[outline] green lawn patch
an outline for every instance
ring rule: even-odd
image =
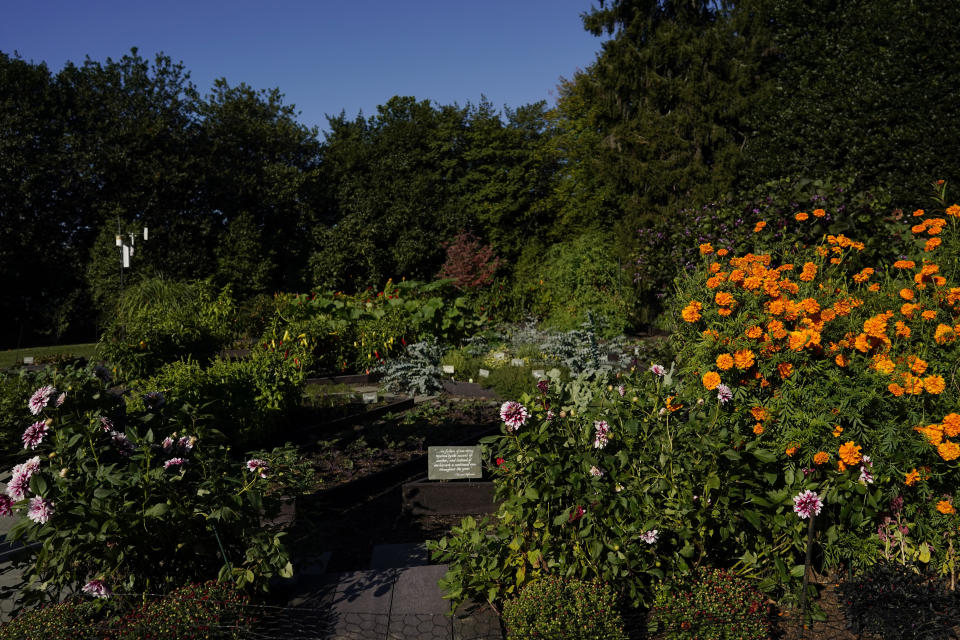
[[[34,347],[0,351],[0,368],[8,368],[23,363],[24,357],[33,357],[35,362],[39,364],[50,359],[67,356],[93,358],[96,350],[96,343],[82,343],[80,344],[47,346],[43,347]]]

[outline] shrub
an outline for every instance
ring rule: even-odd
[[[125,290],[114,317],[105,331],[98,346],[99,355],[111,363],[120,379],[132,379],[151,375],[165,364],[187,357],[203,362],[210,360],[231,341],[234,335],[235,305],[228,288],[218,291],[208,281],[178,282],[151,277]]]
[[[507,638],[543,638],[553,640],[626,640],[622,618],[618,610],[615,594],[609,585],[598,580],[583,581],[575,579],[566,580],[554,575],[546,575],[524,587],[515,598],[508,600],[504,605],[502,618],[507,629]]]
[[[887,639],[949,637],[960,621],[960,598],[957,591],[950,591],[944,581],[919,572],[916,568],[893,562],[881,562],[841,584],[838,591],[850,626],[856,634],[869,633]]]
[[[701,569],[675,583],[662,583],[657,590],[655,600],[648,614],[648,631],[665,640],[674,640],[698,638],[702,640],[765,640],[770,637],[771,625],[765,596],[744,579],[736,575],[718,569]]]
[[[84,640],[95,637],[105,640],[175,640],[200,637],[209,638],[236,638],[247,637],[245,632],[254,621],[245,611],[249,599],[243,595],[230,583],[209,582],[181,587],[164,596],[153,596],[145,601],[129,602],[125,596],[114,597],[110,602],[75,599],[20,612],[16,617],[0,626],[0,640],[20,640],[26,638],[43,638],[47,640]]]
[[[181,430],[183,423],[170,420],[163,394],[145,395],[143,412],[125,412],[122,400],[102,392],[88,398],[60,395],[55,388],[44,386],[30,396],[30,411],[21,411],[28,426],[23,436],[28,460],[14,468],[4,499],[3,509],[27,514],[15,523],[7,538],[39,545],[27,551],[20,589],[20,601],[28,602],[46,597],[35,585],[54,590],[74,589],[99,581],[115,590],[161,593],[185,580],[216,577],[265,586],[270,576],[293,574],[281,533],[260,525],[261,514],[278,514],[282,496],[290,490],[286,483],[296,462],[290,448],[255,454],[246,462],[234,459],[213,431]]]

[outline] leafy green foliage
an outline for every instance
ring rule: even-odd
[[[176,640],[196,637],[197,632],[208,638],[242,638],[254,620],[243,610],[250,598],[241,594],[232,584],[209,581],[178,588],[165,596],[155,597],[139,603],[132,603],[131,609],[125,612],[122,602],[93,602],[75,599],[22,612],[12,620],[0,626],[0,639],[7,640],[44,637],[48,640],[78,640],[89,637],[96,630],[97,637],[107,640],[135,640],[139,639]],[[110,611],[120,609],[120,614],[110,617]]]
[[[734,574],[725,571],[705,568],[682,578],[675,583],[664,583],[659,586],[654,603],[648,614],[648,630],[659,638],[674,640],[698,638],[706,640],[764,640],[770,637],[771,629],[770,615],[766,603],[766,596],[758,591],[750,582]]]
[[[143,411],[125,411],[122,400],[100,390],[91,396],[67,394],[61,407],[56,402],[58,390],[42,390],[36,419],[47,429],[34,430],[29,460],[13,471],[13,510],[28,512],[10,529],[9,539],[39,545],[25,552],[23,576],[17,594],[21,603],[46,599],[47,591],[76,590],[92,580],[99,580],[115,591],[163,593],[187,580],[216,578],[265,587],[271,576],[292,576],[292,566],[282,542],[283,533],[261,523],[261,516],[276,516],[282,496],[289,491],[286,479],[300,477],[295,456],[288,447],[253,454],[263,462],[254,472],[233,456],[217,433],[198,424],[188,431],[170,416],[165,397],[158,393],[145,399]],[[25,406],[20,415],[30,421]]]
[[[202,361],[211,359],[232,340],[235,305],[229,289],[219,291],[209,282],[199,281],[190,283],[170,281],[159,278],[149,278],[126,290],[118,306],[116,314],[104,333],[99,346],[99,353],[115,367],[118,377],[125,379],[149,376],[166,363],[189,357]]]
[[[554,575],[546,575],[523,588],[518,595],[505,603],[502,617],[507,630],[507,638],[549,638],[559,640],[588,640],[598,638],[613,640],[627,640],[622,618],[619,612],[615,594],[609,585],[598,580],[582,581],[576,579],[566,580]]]

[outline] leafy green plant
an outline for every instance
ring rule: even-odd
[[[765,640],[771,636],[771,620],[765,596],[743,578],[725,571],[705,568],[697,571],[673,583],[661,583],[656,592],[654,603],[648,614],[648,630],[658,638],[673,640],[698,638],[704,640]]]
[[[552,640],[623,640],[627,638],[615,594],[609,585],[598,580],[583,581],[575,579],[567,580],[555,575],[546,575],[524,587],[517,596],[505,601],[502,618],[507,630],[507,637],[519,639],[536,638],[548,638]]]
[[[287,448],[260,453],[244,461],[231,457],[227,446],[212,429],[184,430],[166,414],[167,400],[162,393],[145,394],[143,411],[126,412],[121,400],[101,391],[90,397],[63,395],[51,386],[43,386],[28,399],[34,423],[23,434],[27,460],[13,469],[3,509],[27,514],[12,527],[8,538],[39,545],[26,552],[18,598],[24,602],[43,599],[48,593],[98,584],[119,591],[164,592],[188,579],[221,578],[265,587],[271,575],[291,576],[293,568],[282,542],[283,533],[261,525],[261,513],[269,517],[278,513],[289,475],[280,471],[291,463]]]
[[[48,640],[84,640],[94,636],[107,640],[177,640],[201,636],[207,638],[243,638],[255,620],[245,611],[250,599],[231,584],[210,581],[181,587],[164,596],[155,596],[131,602],[124,596],[115,597],[111,602],[74,599],[23,611],[10,621],[0,625],[0,640],[15,640],[44,637]]]
[[[202,362],[210,360],[234,338],[235,304],[228,288],[219,291],[208,281],[179,282],[150,277],[125,290],[114,316],[104,332],[98,347],[98,354],[112,364],[117,378],[132,379],[151,375],[166,363],[189,357]]]

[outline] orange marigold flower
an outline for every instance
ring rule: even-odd
[[[819,302],[813,298],[806,298],[799,303],[799,304],[808,314],[812,315],[818,312],[821,308]]]
[[[722,307],[717,310],[718,315],[725,317],[730,316],[732,313],[732,309],[727,307]]]
[[[928,393],[936,395],[942,393],[945,388],[945,382],[943,377],[939,375],[931,375],[923,379],[923,384],[924,388]]]
[[[761,221],[757,222],[754,228],[754,233],[757,233],[763,230],[767,224],[765,221]]]
[[[701,318],[700,313],[702,309],[702,304],[696,301],[692,301],[682,310],[681,315],[686,322],[692,323],[697,321]]]
[[[927,240],[924,246],[924,251],[927,252],[933,251],[936,247],[940,246],[942,242],[941,238],[935,237]]]
[[[908,318],[912,318],[914,313],[919,307],[919,305],[910,303],[904,303],[900,309],[901,314]]]
[[[944,210],[946,214],[952,217],[960,217],[960,205],[954,204]]]
[[[734,357],[727,353],[724,353],[719,355],[716,359],[716,364],[719,369],[724,370],[728,370],[734,366]]]
[[[767,421],[770,417],[770,413],[765,407],[756,406],[751,408],[751,413],[755,420],[762,422]]]
[[[947,515],[951,515],[957,512],[950,501],[944,499],[939,501],[936,506],[936,509],[942,514]]]
[[[876,292],[880,290],[880,285],[877,283],[873,283],[868,286],[868,290],[871,292]]]
[[[937,310],[929,309],[922,312],[921,315],[922,319],[927,320],[931,320],[935,318],[937,314]]]
[[[717,250],[716,254],[720,257],[723,257],[729,254],[729,250],[725,248],[722,248]]]
[[[859,351],[863,353],[867,353],[871,348],[868,336],[864,333],[862,333],[857,335],[854,343],[854,347]]]
[[[938,446],[941,444],[943,437],[943,432],[941,424],[931,424],[924,427],[922,426],[914,427],[914,431],[919,433],[925,437],[929,444],[934,446]]]
[[[715,294],[715,303],[721,306],[730,306],[735,303],[735,299],[733,295],[727,292],[719,292]]]
[[[748,349],[743,349],[735,352],[734,355],[735,365],[742,370],[746,370],[753,366],[755,359],[754,353]]]
[[[840,436],[843,432],[843,427],[839,425],[834,425],[833,436],[836,437],[840,437]]]
[[[702,380],[704,387],[708,390],[712,390],[716,388],[721,382],[721,378],[715,371],[710,371],[703,375]]]
[[[844,463],[851,466],[859,463],[862,460],[861,447],[852,441],[848,441],[839,448],[839,456]]]
[[[778,372],[781,378],[785,379],[789,378],[793,371],[793,364],[784,362],[778,364]]]
[[[820,208],[817,208],[812,212],[815,217],[824,217],[826,214],[825,210]]]
[[[896,335],[900,337],[908,338],[911,334],[911,330],[906,324],[901,321],[896,321],[895,325]]]
[[[745,333],[746,336],[751,339],[756,339],[761,338],[763,334],[763,329],[759,326],[755,325],[748,328]]]
[[[709,254],[713,252],[713,246],[709,243],[699,244],[699,250],[701,255],[705,255]]]
[[[904,390],[902,386],[896,383],[890,383],[888,386],[888,390],[895,396],[899,397],[904,394]]]
[[[916,266],[914,261],[908,260],[899,260],[893,263],[893,267],[900,269],[912,269]]]
[[[764,431],[764,427],[763,424],[758,422],[754,425],[753,429],[753,433],[757,435],[761,435]]]
[[[920,475],[916,468],[913,468],[910,472],[906,473],[905,478],[905,484],[908,486],[913,486],[920,479]]]
[[[894,371],[895,367],[895,363],[888,357],[884,355],[878,355],[874,357],[871,367],[880,373],[888,375]]]
[[[788,457],[792,457],[796,453],[798,446],[796,443],[792,443],[786,447],[785,452]]]
[[[799,213],[795,214],[795,219],[798,221],[804,221],[808,219],[809,217],[807,213],[803,212],[797,212]]]
[[[926,371],[928,364],[926,361],[916,356],[911,355],[907,359],[910,369],[914,374],[921,375]]]
[[[935,328],[934,338],[937,344],[945,344],[949,342],[953,342],[957,336],[954,327],[941,323]]]
[[[672,413],[682,408],[684,406],[681,404],[673,404],[673,399],[674,401],[675,396],[667,396],[665,403],[666,408]]]
[[[924,215],[925,211],[922,209],[918,209],[914,211],[912,215],[915,217],[919,217]]]
[[[956,437],[960,432],[960,414],[954,413],[952,412],[944,417],[942,425],[944,433],[949,437]]]
[[[899,291],[900,297],[908,301],[913,300],[915,297],[913,290],[909,288],[904,288]]]
[[[838,468],[838,472],[841,473],[845,472],[847,468],[847,466],[842,460],[838,460],[837,466]]]
[[[903,380],[904,392],[911,395],[918,395],[924,390],[923,380],[908,373],[905,375]]]
[[[942,459],[948,462],[960,457],[960,447],[957,443],[947,440],[937,446],[938,453]]]
[[[850,360],[842,354],[837,354],[834,359],[836,364],[841,367],[846,367]]]
[[[814,455],[813,460],[814,464],[819,465],[826,464],[830,458],[830,454],[824,451],[819,451]]]

